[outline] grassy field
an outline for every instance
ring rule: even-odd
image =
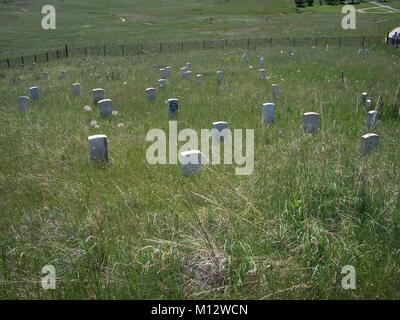
[[[357,14],[357,30],[343,30],[341,26],[341,6],[323,6],[317,5],[296,10],[291,0],[249,0],[244,2],[240,0],[223,1],[219,0],[153,0],[149,6],[147,0],[119,0],[116,4],[107,0],[85,0],[52,1],[46,0],[24,1],[20,0],[9,4],[0,3],[0,56],[10,58],[23,54],[35,53],[62,47],[66,44],[79,47],[95,45],[160,41],[177,41],[199,39],[214,39],[282,37],[325,36],[339,35],[344,36],[383,36],[398,25],[400,14]],[[57,29],[45,31],[41,27],[41,7],[47,4],[55,5],[57,15]],[[363,8],[374,5],[363,3],[356,8]],[[393,0],[387,4],[398,6],[398,0]]]
[[[400,132],[397,114],[393,110],[393,100],[399,84],[399,54],[389,49],[371,50],[366,56],[355,49],[297,49],[293,56],[279,50],[251,52],[248,65],[239,61],[240,52],[219,50],[180,55],[144,56],[137,58],[114,58],[72,59],[39,67],[51,72],[49,81],[40,80],[40,68],[20,69],[1,73],[0,92],[1,96],[0,213],[0,297],[5,298],[243,298],[267,299],[288,298],[399,298],[400,238],[399,154]],[[179,97],[182,103],[178,128],[210,128],[213,121],[227,120],[231,128],[255,128],[255,173],[246,177],[235,176],[232,165],[208,166],[195,178],[183,178],[177,165],[148,165],[145,156],[149,144],[144,137],[151,128],[168,129],[164,100],[169,97]],[[379,152],[363,158],[358,151],[360,136],[366,132],[364,124],[365,112],[358,102],[359,94],[366,90],[371,94],[375,105],[381,93],[384,100],[384,109],[376,131],[381,137]],[[110,161],[106,166],[90,165],[87,156],[87,135],[103,133],[109,137]],[[99,119],[97,109],[86,113],[83,108],[90,103],[90,90],[102,86],[119,114],[109,121]],[[143,89],[154,84],[158,78],[151,70],[152,63],[173,65],[174,70],[166,91],[160,91],[156,102],[146,102]],[[271,100],[270,85],[279,82],[285,92],[275,100],[277,107],[277,122],[269,128],[261,125],[261,103]],[[29,112],[25,116],[17,111],[17,99],[32,83],[40,86],[41,99],[31,104]],[[322,117],[321,130],[315,135],[304,135],[301,130],[301,114],[308,111],[318,111]],[[205,73],[205,85],[201,88],[181,78],[177,70],[187,61],[192,62],[194,71]],[[58,280],[56,290],[43,290],[40,285],[41,268],[48,263],[55,266]],[[354,265],[357,272],[357,289],[346,291],[341,288],[341,267],[348,264]],[[262,81],[247,67],[250,63],[256,66],[260,55],[266,57],[269,79]],[[226,72],[226,83],[219,88],[215,83],[215,71],[219,66]],[[82,97],[72,97],[70,85],[76,81],[82,82]],[[56,79],[60,68],[67,69],[68,79],[63,81]],[[347,77],[345,86],[339,79],[342,69]],[[99,122],[99,130],[90,126],[91,119]]]
[[[398,169],[400,140],[399,114],[400,52],[381,43],[362,51],[358,47],[312,46],[291,48],[281,45],[249,51],[249,62],[242,62],[240,49],[205,50],[171,54],[116,57],[72,57],[48,63],[0,70],[0,280],[0,299],[189,299],[203,298],[250,299],[400,299],[400,174]],[[241,1],[191,0],[117,1],[95,0],[45,1],[0,3],[0,56],[15,56],[56,47],[101,44],[277,36],[382,36],[398,25],[399,14],[357,14],[357,30],[347,31],[341,29],[340,7],[293,8],[292,1],[256,0]],[[249,176],[235,176],[234,165],[206,165],[197,177],[184,178],[178,165],[150,165],[146,160],[146,133],[153,128],[168,129],[165,99],[180,98],[178,128],[209,129],[214,121],[227,120],[231,129],[255,129],[255,172]],[[366,90],[372,98],[373,106],[383,108],[375,131],[381,136],[378,151],[366,157],[359,153],[360,138],[365,132],[365,111],[360,102],[360,94]],[[105,165],[94,165],[88,160],[87,137],[93,134],[108,135],[110,162]],[[148,102],[144,93],[145,88],[157,85],[158,75],[151,70],[152,64],[173,66],[166,90],[158,90],[157,101]],[[102,120],[91,100],[91,89],[102,87],[118,113],[109,120]],[[57,31],[43,31],[40,27],[42,5],[50,3],[57,7]],[[313,136],[302,133],[302,112],[319,112],[321,116],[320,130]],[[40,101],[31,101],[28,113],[19,112],[17,99],[33,85],[40,87]],[[204,73],[205,81],[203,88],[180,77],[179,68],[189,61],[193,64],[193,74]],[[261,124],[261,104],[267,101],[276,102],[276,122],[269,127]],[[47,264],[56,268],[57,286],[55,290],[41,289],[42,269]],[[353,264],[357,275],[357,289],[343,290],[341,268]],[[268,79],[260,80],[257,75],[259,56],[265,56]],[[219,67],[224,71],[226,80],[221,86],[216,85],[215,73]],[[78,97],[72,95],[71,86],[73,82],[81,82],[82,94]],[[284,92],[278,97],[271,97],[272,83],[280,84]],[[57,79],[60,69],[67,70],[67,80]],[[49,72],[50,80],[42,80],[43,71]],[[99,123],[99,129],[90,125],[93,119]],[[398,0],[388,4],[399,8]],[[366,8],[371,4],[363,3],[357,8]],[[89,104],[93,111],[83,110]]]

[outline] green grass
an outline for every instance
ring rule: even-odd
[[[0,57],[12,57],[24,54],[31,54],[62,47],[66,44],[80,47],[105,44],[170,41],[236,38],[270,37],[279,38],[288,36],[293,37],[316,36],[384,36],[398,24],[400,14],[357,14],[357,30],[343,30],[341,26],[342,15],[340,11],[341,6],[316,6],[297,10],[293,6],[293,2],[288,0],[250,0],[246,1],[234,0],[227,1],[215,0],[153,0],[149,6],[146,0],[130,0],[118,1],[118,6],[107,0],[77,0],[61,1],[35,0],[21,5],[0,3]],[[41,30],[41,7],[46,4],[54,4],[57,14],[57,30]],[[370,6],[364,3],[356,7]],[[209,21],[213,16],[213,22]]]
[[[31,68],[4,70],[0,72],[0,198],[0,298],[85,299],[206,298],[275,299],[380,298],[399,299],[400,241],[399,153],[400,133],[398,118],[392,110],[393,98],[399,85],[399,53],[385,48],[371,49],[367,55],[360,55],[357,49],[298,48],[292,57],[276,48],[251,52],[248,64],[240,63],[240,51],[218,50],[169,55],[114,58],[69,59]],[[251,176],[235,176],[232,165],[206,166],[197,178],[183,178],[177,165],[150,166],[146,161],[145,154],[149,144],[144,137],[151,128],[168,128],[164,99],[175,96],[181,99],[178,128],[210,128],[212,121],[227,120],[231,128],[251,128],[255,130],[255,170]],[[381,139],[378,152],[363,158],[358,150],[361,135],[365,133],[364,122],[365,112],[357,102],[359,94],[368,90],[375,104],[379,95],[383,95],[385,108],[376,130]],[[103,133],[109,137],[110,161],[105,167],[90,164],[87,157],[87,135]],[[102,86],[119,114],[109,121],[99,120],[96,107],[89,113],[82,108],[90,102],[90,90]],[[144,88],[155,84],[158,77],[150,71],[152,63],[173,65],[174,71],[166,91],[160,92],[156,102],[150,103],[144,98]],[[277,122],[271,127],[261,126],[261,103],[272,100],[270,88],[272,83],[281,83],[284,94],[275,100],[277,107]],[[41,99],[31,104],[28,114],[22,116],[17,109],[17,99],[32,83],[40,86]],[[320,131],[314,135],[304,135],[301,130],[301,114],[308,111],[320,112],[322,119]],[[205,86],[201,88],[180,78],[177,70],[187,61],[191,61],[195,73],[205,73]],[[48,264],[55,265],[58,279],[56,290],[44,291],[40,285],[42,267]],[[349,264],[355,266],[357,274],[357,289],[348,291],[341,289],[341,267]],[[269,80],[261,81],[247,68],[250,63],[256,66],[259,55],[266,57]],[[226,83],[218,89],[215,84],[215,71],[219,66],[225,71]],[[70,85],[77,80],[82,84],[82,97],[72,97]],[[67,69],[68,79],[62,82],[56,78],[59,69]],[[50,71],[50,81],[40,80],[40,69]],[[99,121],[100,129],[91,128],[90,120]],[[346,87],[340,81],[341,70],[346,74]]]

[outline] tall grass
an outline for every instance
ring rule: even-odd
[[[0,297],[5,298],[81,299],[206,298],[275,299],[358,298],[399,298],[400,229],[399,164],[400,129],[397,116],[391,110],[399,83],[399,56],[397,51],[374,49],[365,54],[352,49],[295,49],[293,56],[279,49],[251,52],[248,64],[240,61],[241,52],[220,50],[173,55],[114,58],[72,59],[30,68],[2,71],[0,81],[0,249]],[[231,128],[255,129],[255,170],[251,176],[235,176],[233,165],[205,166],[200,175],[189,179],[183,178],[177,165],[148,165],[145,156],[149,143],[145,141],[146,132],[153,128],[169,129],[164,101],[168,97],[179,97],[181,104],[178,128],[210,128],[213,121],[226,120]],[[360,137],[365,133],[365,112],[357,99],[362,91],[368,91],[375,103],[380,94],[384,102],[383,112],[376,129],[381,139],[378,151],[365,158],[358,153]],[[104,133],[109,137],[110,161],[106,166],[90,165],[87,155],[87,135]],[[100,120],[96,107],[89,113],[82,108],[91,103],[90,91],[101,86],[119,114],[110,120]],[[152,103],[145,99],[144,88],[155,85],[158,76],[150,71],[153,63],[173,66],[174,70],[165,92],[159,90],[157,101]],[[19,114],[16,100],[33,84],[39,84],[41,100],[31,103],[28,115]],[[321,113],[321,129],[314,135],[303,135],[301,128],[302,112],[315,111]],[[201,88],[181,78],[178,71],[187,60],[193,64],[194,73],[205,74],[205,85]],[[57,274],[57,289],[44,291],[40,284],[42,266],[53,264]],[[341,288],[341,267],[353,264],[357,273],[357,289],[347,291]],[[275,100],[277,115],[275,124],[267,127],[261,124],[261,103]],[[252,65],[257,69],[258,56],[266,56],[269,79],[262,81],[247,66]],[[226,84],[216,87],[215,72],[218,67],[224,69]],[[274,100],[271,94],[271,83],[280,83],[284,93]],[[82,84],[82,97],[72,97],[71,84],[77,81]],[[67,69],[68,79],[64,82],[56,78],[59,69]],[[50,81],[39,80],[42,69],[50,72]],[[99,130],[90,126],[90,120],[98,120]],[[345,84],[341,80],[341,71],[345,73]]]

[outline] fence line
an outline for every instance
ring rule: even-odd
[[[258,48],[269,47],[299,47],[312,46],[316,47],[320,46],[345,47],[367,47],[384,44],[383,38],[377,37],[368,37],[364,36],[354,37],[318,37],[289,38],[276,38],[268,37],[264,38],[230,39],[169,42],[145,43],[113,45],[91,46],[79,48],[68,47],[66,44],[64,48],[32,55],[0,60],[0,68],[12,68],[18,66],[24,66],[25,64],[44,63],[59,59],[73,57],[83,57],[100,55],[119,56],[165,53],[184,52],[198,50],[240,48],[247,50],[254,50]]]

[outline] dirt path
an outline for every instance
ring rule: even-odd
[[[372,1],[370,1],[370,3],[376,6],[372,7],[365,8],[361,9],[356,10],[361,13],[385,13],[400,13],[400,10],[392,7],[388,5],[383,5],[383,4]]]

